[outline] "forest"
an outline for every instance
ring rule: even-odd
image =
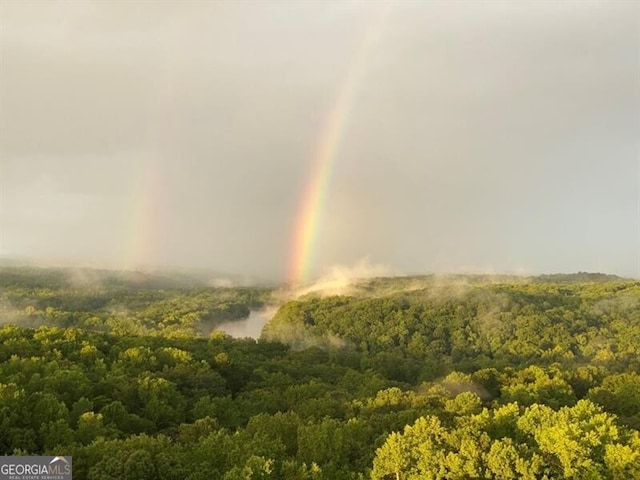
[[[335,296],[318,292],[299,295],[276,286],[219,287],[197,278],[144,273],[6,266],[0,269],[0,455],[72,455],[74,478],[106,480],[303,479],[349,480],[470,479],[640,479],[640,281],[587,273],[530,277],[467,275],[435,275],[359,280]],[[224,322],[239,320],[264,307],[278,307],[259,339],[233,338],[216,327]]]

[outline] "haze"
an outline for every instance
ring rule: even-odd
[[[333,265],[353,265],[364,259],[398,273],[482,271],[527,273],[597,271],[640,277],[640,161],[638,139],[640,120],[640,8],[638,2],[389,2],[366,58],[355,58],[379,3],[318,1],[164,2],[36,2],[3,0],[0,4],[0,157],[1,161],[0,248],[1,256],[122,268],[168,266],[195,267],[277,280],[285,278],[297,214],[326,121],[355,60],[360,62],[360,77],[351,92],[318,230],[313,271],[318,275]]]

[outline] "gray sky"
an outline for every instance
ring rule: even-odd
[[[360,62],[360,74],[351,95],[318,235],[314,272],[336,264],[351,265],[365,257],[396,272],[488,271],[525,273],[595,271],[640,277],[640,4],[632,1],[530,2],[441,2],[393,1],[388,7],[365,58],[356,58],[379,3],[316,1],[160,2],[140,1],[0,1],[0,254],[117,267],[145,264],[212,268],[220,271],[282,279],[287,268],[297,212],[324,123],[354,62]]]

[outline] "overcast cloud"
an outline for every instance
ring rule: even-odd
[[[285,276],[297,212],[323,125],[358,50],[376,2],[296,1],[138,1],[0,1],[0,255],[121,267],[166,265],[210,268],[221,271],[281,280]],[[596,271],[640,277],[640,6],[635,1],[529,2],[421,2],[391,1],[355,88],[327,196],[326,213],[318,234],[315,274],[335,264],[353,264],[365,257],[396,272],[486,271],[526,273]]]

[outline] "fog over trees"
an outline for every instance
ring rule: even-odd
[[[0,458],[37,455],[70,456],[75,480],[463,480],[640,479],[640,44],[639,1],[383,0],[108,0],[74,1],[0,0]]]
[[[640,476],[640,344],[640,282],[608,275],[585,274],[532,277],[498,276],[427,276],[368,279],[352,283],[349,294],[325,296],[320,290],[283,301],[284,291],[265,287],[211,287],[145,274],[86,272],[87,284],[77,283],[77,272],[14,267],[0,269],[1,326],[0,331],[0,455],[57,454],[73,455],[74,479],[210,479],[265,479],[588,478],[628,479]],[[278,308],[258,339],[232,338],[216,326],[240,321],[267,305]]]

